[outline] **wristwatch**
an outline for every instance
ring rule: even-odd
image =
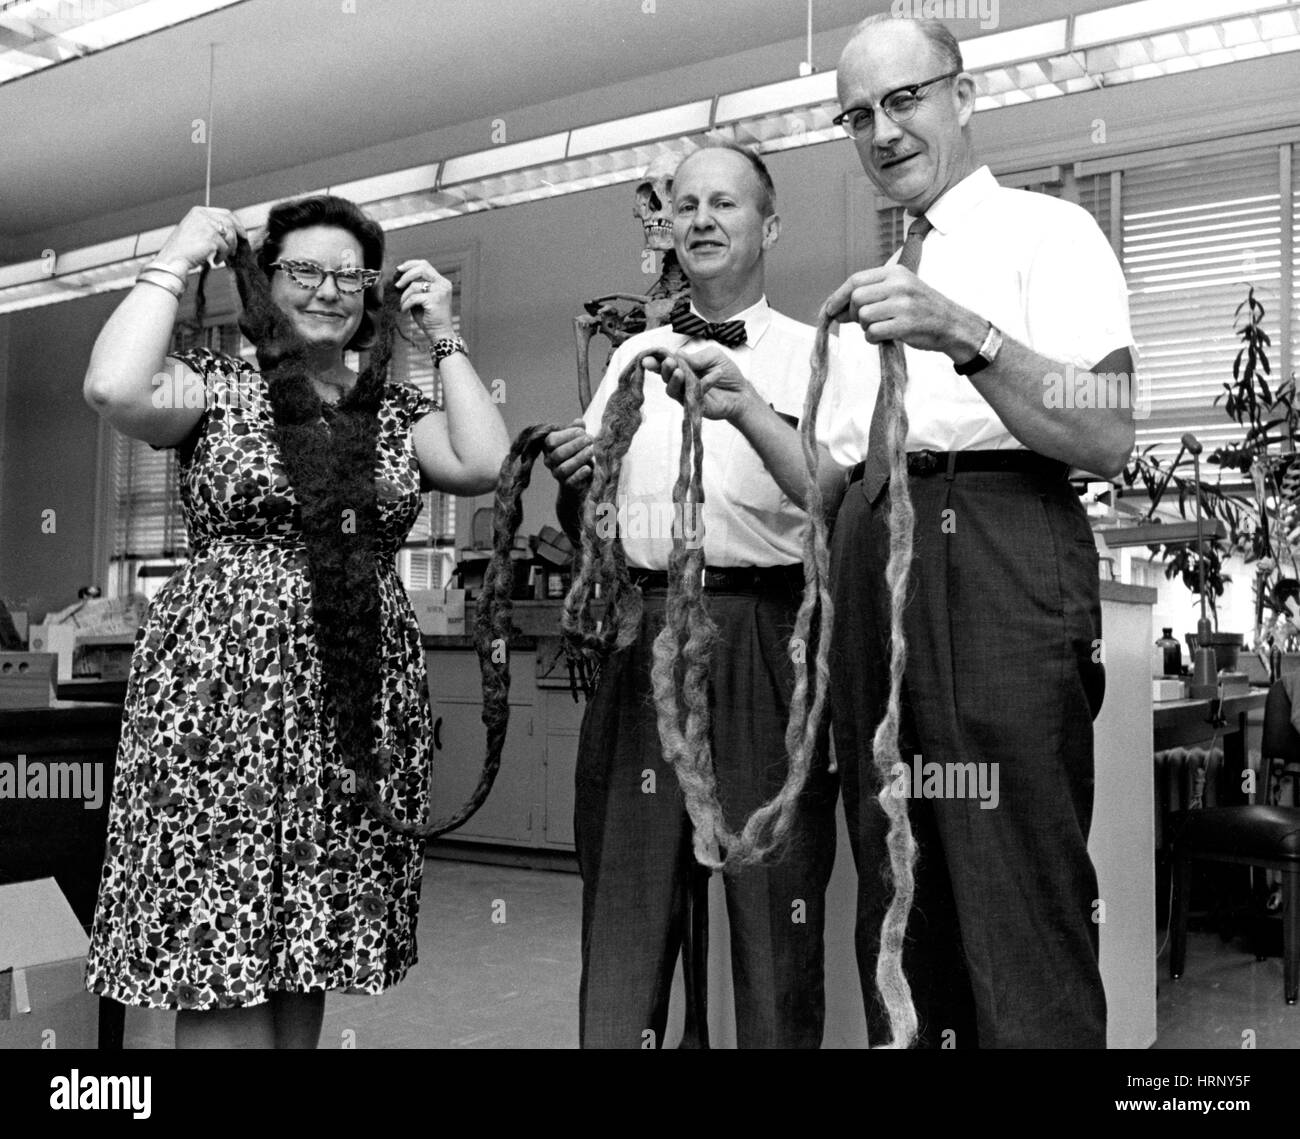
[[[445,358],[457,352],[468,356],[468,349],[464,340],[459,336],[441,338],[433,342],[430,349],[434,366],[438,367]]]
[[[1002,346],[1003,336],[999,329],[990,322],[987,333],[975,356],[970,360],[961,364],[954,364],[954,369],[957,374],[967,376],[974,374],[982,370],[994,362]]]

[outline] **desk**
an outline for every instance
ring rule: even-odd
[[[1220,805],[1240,805],[1248,801],[1242,786],[1241,774],[1246,768],[1246,726],[1249,713],[1265,706],[1269,689],[1263,688],[1224,697],[1220,714],[1226,722],[1220,727],[1213,726],[1209,720],[1211,702],[1207,700],[1182,700],[1157,703],[1153,709],[1153,751],[1158,752],[1208,741],[1217,735],[1222,737],[1223,755],[1223,778],[1221,782],[1219,801]]]

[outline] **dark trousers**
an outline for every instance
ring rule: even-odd
[[[934,784],[944,797],[908,794],[909,818],[919,845],[916,894],[904,950],[904,968],[916,1001],[923,1047],[1105,1047],[1105,1000],[1097,963],[1096,878],[1086,848],[1093,801],[1093,719],[1104,687],[1096,550],[1084,512],[1066,480],[1005,471],[910,477],[916,522],[905,630],[908,645],[902,756],[912,764],[982,764],[989,783],[996,771],[998,798],[951,794],[958,784]],[[856,944],[871,1041],[889,1039],[874,980],[881,921],[891,893],[882,879],[887,821],[876,797],[881,788],[872,764],[872,739],[888,694],[889,595],[883,580],[888,553],[888,491],[872,506],[857,483],[850,485],[838,515],[831,554],[836,618],[832,673],[833,729],[859,886]]]
[[[576,844],[583,884],[580,1044],[584,1047],[662,1047],[673,973],[685,930],[688,897],[701,869],[693,859],[690,824],[674,770],[663,761],[649,674],[653,640],[663,623],[663,592],[646,591],[644,617],[637,642],[607,662],[584,718],[578,752],[575,818]],[[824,1023],[823,958],[824,894],[834,861],[837,778],[827,772],[824,746],[802,796],[792,837],[779,860],[725,875],[739,1047],[819,1047]],[[715,593],[707,599],[719,632],[710,664],[711,742],[721,804],[732,830],[782,785],[788,768],[784,740],[793,676],[788,644],[799,599],[792,591],[758,595]]]

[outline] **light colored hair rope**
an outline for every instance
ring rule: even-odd
[[[906,456],[908,421],[905,405],[907,373],[903,346],[894,340],[880,343],[881,382],[885,387],[884,403],[890,471],[889,555],[885,577],[890,599],[890,637],[889,692],[885,713],[872,738],[873,763],[881,786],[877,799],[889,821],[886,843],[894,892],[882,924],[875,982],[890,1023],[891,1039],[883,1048],[908,1048],[916,1040],[917,1017],[902,963],[904,937],[914,895],[914,872],[917,850],[910,826],[907,799],[891,791],[897,763],[901,762],[899,743],[901,689],[907,658],[904,618],[913,552],[914,511],[910,496]]]
[[[664,759],[673,766],[693,825],[695,858],[703,865],[731,870],[771,857],[789,836],[797,803],[813,761],[828,686],[829,666],[830,597],[827,576],[829,557],[820,491],[816,483],[815,406],[826,377],[808,393],[802,443],[809,468],[809,512],[812,519],[804,538],[805,588],[790,642],[795,679],[785,740],[788,756],[787,778],[775,797],[755,810],[735,834],[727,828],[718,796],[709,739],[708,676],[710,653],[717,634],[703,592],[702,402],[698,376],[683,363],[685,386],[682,448],[673,498],[675,509],[664,626],[656,638],[651,676]],[[663,350],[653,348],[629,362],[606,409],[594,451],[594,475],[585,505],[579,566],[562,614],[562,628],[573,650],[599,656],[634,641],[642,612],[640,590],[631,585],[617,528],[609,525],[623,457],[640,422],[645,358],[663,359]],[[807,657],[814,621],[819,632],[814,658],[816,681],[810,706]],[[592,594],[597,583],[605,590],[606,611],[599,631],[591,612]],[[692,544],[686,546],[683,514],[693,511]]]

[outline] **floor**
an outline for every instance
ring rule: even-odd
[[[576,874],[430,859],[426,864],[419,928],[419,962],[402,985],[378,997],[329,996],[320,1046],[387,1048],[572,1048],[577,1046],[576,1008],[580,882]],[[1300,1048],[1300,1006],[1287,1006],[1282,997],[1282,966],[1278,956],[1259,962],[1237,942],[1225,944],[1213,933],[1191,933],[1184,979],[1171,983],[1164,953],[1158,962],[1158,1048],[1240,1048],[1247,1042],[1260,1049]],[[125,1041],[127,1048],[166,1048],[172,1046],[173,1014],[128,1008]]]

